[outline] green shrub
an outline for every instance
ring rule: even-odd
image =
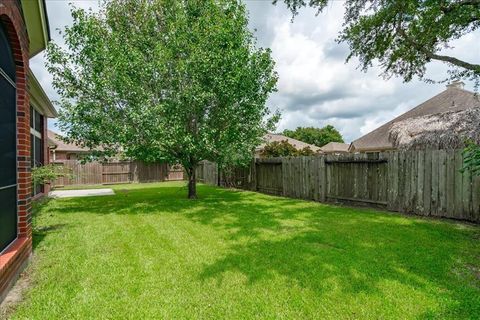
[[[56,178],[68,175],[65,171],[63,167],[58,165],[48,164],[49,165],[40,166],[32,168],[32,180],[34,184],[44,184],[53,182]]]
[[[473,176],[480,175],[480,145],[473,143],[475,142],[469,141],[471,142],[467,142],[467,145],[463,152],[464,158],[464,167],[462,168],[462,172],[467,170],[471,172]]]

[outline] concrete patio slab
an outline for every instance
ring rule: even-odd
[[[99,196],[113,195],[115,194],[113,190],[111,189],[87,189],[83,190],[71,190],[51,191],[49,194],[50,197],[55,198],[82,197]]]

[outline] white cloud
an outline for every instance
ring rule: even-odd
[[[282,112],[282,119],[279,124],[279,130],[301,126],[320,126],[331,124],[337,126],[348,142],[370,131],[443,90],[444,84],[428,84],[415,80],[407,84],[398,79],[383,80],[379,68],[372,68],[365,73],[357,69],[357,63],[353,60],[345,65],[348,48],[345,44],[337,44],[335,40],[343,22],[343,1],[332,1],[325,11],[316,17],[314,9],[303,9],[291,24],[291,14],[281,2],[274,7],[270,0],[260,1],[245,1],[250,14],[250,24],[252,29],[257,29],[256,35],[260,46],[271,48],[279,75],[278,92],[272,95],[267,104],[273,109],[279,108]],[[61,38],[56,30],[72,23],[68,2],[71,2],[77,7],[98,9],[98,0],[60,1],[46,0],[53,40],[61,44]],[[454,54],[468,61],[480,62],[480,33],[476,32],[465,36],[453,43],[453,48],[445,49],[445,53]],[[31,67],[50,98],[54,100],[58,97],[51,85],[51,78],[44,66],[44,55],[39,55],[31,60]],[[435,62],[428,65],[428,76],[433,79],[441,79],[445,74],[446,68],[442,63]]]
[[[251,25],[257,28],[257,34],[262,45],[271,47],[279,75],[278,92],[271,97],[268,104],[273,108],[279,107],[282,111],[282,119],[279,124],[279,131],[287,128],[291,129],[297,126],[321,126],[331,123],[339,129],[348,142],[368,132],[410,109],[444,89],[444,84],[429,84],[416,80],[406,84],[400,79],[383,79],[379,68],[373,67],[365,73],[357,69],[357,63],[354,59],[345,65],[345,59],[348,54],[348,49],[345,44],[337,44],[335,40],[341,28],[343,20],[343,2],[332,2],[326,10],[316,17],[313,9],[303,9],[291,24],[291,13],[280,3],[273,9],[269,2],[246,1],[248,8],[256,13],[252,17]],[[480,60],[479,34],[475,32],[453,43],[454,49],[447,50],[470,61]],[[446,68],[443,64],[436,62],[428,66],[428,76],[433,79],[440,79],[446,75]],[[258,12],[265,12],[263,16]]]

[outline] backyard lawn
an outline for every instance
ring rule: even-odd
[[[199,200],[187,200],[184,182],[115,186],[116,196],[62,199],[53,200],[38,208],[34,220],[34,260],[30,267],[32,284],[23,301],[12,314],[12,319],[256,319],[358,319],[425,318],[476,319],[480,318],[480,227],[453,222],[409,217],[367,209],[341,207],[199,185]]]

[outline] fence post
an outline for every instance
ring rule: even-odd
[[[131,182],[137,182],[139,181],[138,176],[138,162],[136,161],[131,161],[130,164],[130,168],[131,176],[130,174]]]
[[[325,160],[326,156],[321,154],[319,164],[319,193],[320,191],[319,198],[320,202],[326,202],[326,196],[327,180],[326,167]]]
[[[286,187],[287,189],[287,174],[286,170],[285,157],[283,157],[281,158],[282,172],[282,196],[287,196]]]
[[[252,191],[257,191],[257,164],[256,166],[257,159],[254,159],[252,162]]]

